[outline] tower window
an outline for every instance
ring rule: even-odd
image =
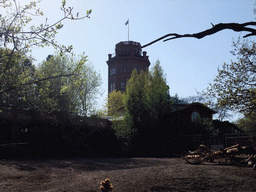
[[[112,75],[116,74],[116,68],[112,68],[111,70],[110,68],[110,76],[112,76]]]
[[[130,72],[130,67],[128,66],[123,66],[123,72]]]
[[[115,82],[114,82],[110,84],[110,92],[114,91],[116,89],[115,86]]]
[[[115,82],[113,82],[113,90],[112,90],[113,92],[116,88],[115,87]]]
[[[121,91],[125,91],[125,83],[123,82],[121,82]]]

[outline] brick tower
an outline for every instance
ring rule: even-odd
[[[124,41],[117,44],[116,43],[115,54],[108,54],[108,62],[107,60],[108,68],[108,93],[112,92],[114,90],[121,91],[125,91],[127,81],[131,76],[131,74],[134,68],[138,71],[138,74],[141,70],[146,71],[147,71],[150,64],[148,57],[145,51],[144,50],[142,55],[141,52],[141,47],[140,43],[131,41]]]

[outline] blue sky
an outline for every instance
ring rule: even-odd
[[[142,45],[146,44],[160,37],[169,33],[178,33],[182,34],[191,33],[196,33],[211,27],[211,23],[216,24],[222,22],[236,22],[240,23],[254,20],[256,16],[253,12],[255,0],[157,0],[83,0],[67,0],[67,5],[73,7],[75,12],[79,12],[80,16],[85,15],[87,9],[92,9],[91,18],[78,21],[63,21],[64,27],[57,35],[56,38],[59,43],[66,45],[73,45],[75,54],[79,54],[85,52],[89,60],[100,73],[103,81],[102,88],[105,92],[99,98],[100,105],[107,96],[108,69],[106,63],[109,53],[114,53],[115,46],[119,41],[128,41],[128,29],[125,23],[129,17],[130,40],[138,42]],[[239,36],[245,35],[242,33],[238,33],[230,30],[226,30],[199,40],[192,38],[183,38],[164,42],[160,41],[142,50],[146,51],[152,66],[158,58],[166,74],[171,95],[177,94],[181,97],[196,95],[196,91],[202,91],[211,83],[217,74],[217,69],[225,62],[229,63],[231,59],[235,60],[231,53],[233,40],[237,40]],[[52,23],[61,18],[63,14],[60,10],[61,0],[43,0],[38,6],[44,11],[45,16],[36,18],[35,23],[43,23],[45,18],[48,17],[48,22]],[[51,48],[40,48],[33,51],[34,56],[37,60],[35,64],[39,63],[46,58],[48,54],[53,54],[54,50]]]

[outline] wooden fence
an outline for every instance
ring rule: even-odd
[[[224,147],[234,146],[232,145],[239,144],[243,146],[248,146],[252,144],[256,146],[256,137],[255,135],[251,135],[250,137],[250,135],[242,134],[225,134],[225,140],[226,146]]]

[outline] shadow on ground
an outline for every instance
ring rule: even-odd
[[[71,168],[75,170],[87,171],[104,170],[111,171],[109,170],[130,169],[154,166],[161,166],[168,165],[164,158],[149,158],[151,159],[143,158],[76,158],[72,159],[58,159],[30,160],[0,160],[0,164],[3,165],[13,167],[21,171],[34,171],[38,169],[47,168],[47,169],[52,168],[61,168],[65,169],[67,168]]]

